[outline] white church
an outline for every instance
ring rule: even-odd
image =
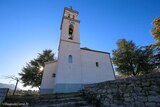
[[[54,93],[58,93],[75,92],[81,90],[85,85],[90,84],[97,83],[110,80],[115,80],[115,75],[111,61],[110,54],[111,53],[94,50],[87,48],[80,48],[80,35],[79,26],[80,22],[78,19],[78,11],[66,7],[65,9],[64,7],[64,11],[60,28],[61,33],[60,34],[60,39],[58,51],[58,60],[53,62],[47,62],[46,61],[43,75],[40,89],[40,93],[43,94]]]

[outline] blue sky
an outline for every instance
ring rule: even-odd
[[[0,48],[1,52],[0,54],[1,58],[0,65],[0,83],[9,83],[9,80],[5,79],[4,76],[11,75],[18,75],[22,68],[28,62],[32,59],[37,57],[37,53],[41,53],[45,49],[52,49],[54,53],[57,53],[58,43],[59,45],[60,29],[60,24],[62,19],[63,11],[64,7],[72,6],[75,10],[79,11],[80,29],[81,43],[81,47],[86,47],[97,50],[106,51],[111,53],[113,49],[116,49],[116,43],[118,39],[126,38],[128,40],[133,40],[138,46],[154,44],[154,40],[152,36],[150,31],[153,27],[152,22],[156,17],[160,16],[160,0],[0,0]]]

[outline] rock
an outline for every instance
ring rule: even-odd
[[[131,95],[129,93],[125,93],[124,96],[125,97],[129,97]]]
[[[146,102],[147,101],[147,97],[145,96],[137,96],[137,100],[140,102]]]
[[[156,96],[157,94],[157,92],[153,91],[149,91],[148,94],[151,95]]]
[[[142,102],[137,101],[135,102],[134,103],[134,107],[145,107],[144,103]]]
[[[132,102],[133,100],[133,98],[129,97],[125,97],[124,100],[128,102]]]
[[[158,96],[148,96],[148,101],[151,102],[160,102],[160,95]]]
[[[111,89],[107,89],[107,93],[110,93],[108,94],[112,93],[112,90]]]
[[[118,107],[118,104],[111,104],[111,107]]]
[[[150,83],[148,82],[143,82],[142,85],[144,87],[149,87],[150,85]]]
[[[145,107],[156,107],[156,103],[154,103],[146,102],[145,105]]]
[[[105,106],[110,106],[110,103],[106,101],[105,101],[102,106],[107,107]]]

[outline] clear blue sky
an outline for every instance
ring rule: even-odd
[[[54,53],[57,53],[58,43],[59,45],[60,29],[60,25],[62,17],[64,7],[72,6],[75,10],[79,11],[80,29],[81,43],[81,47],[86,47],[97,50],[106,51],[111,53],[113,49],[116,49],[116,42],[118,39],[125,38],[128,40],[133,40],[138,46],[147,45],[154,43],[154,40],[150,32],[152,28],[152,22],[154,18],[160,16],[160,0],[0,0],[0,58],[0,83],[9,83],[9,80],[4,79],[4,76],[11,75],[18,75],[22,68],[28,62],[32,59],[37,57],[37,53],[41,52],[45,49],[52,49]]]

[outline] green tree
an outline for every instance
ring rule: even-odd
[[[158,46],[160,46],[160,17],[159,17],[155,19],[154,19],[153,23],[154,27],[152,30],[152,33],[156,41],[155,45]]]
[[[139,66],[138,67],[138,71],[136,71],[140,73],[138,74],[146,74],[150,72],[152,72],[155,67],[155,59],[152,57],[154,56],[153,52],[154,52],[152,48],[149,47],[151,46],[143,46],[139,48],[138,51],[139,51],[138,54],[137,59],[137,63]]]
[[[51,50],[44,50],[42,54],[40,53],[39,53],[37,58],[32,60],[28,63],[27,63],[25,67],[24,66],[21,73],[19,73],[19,74],[21,78],[19,79],[22,80],[23,86],[29,86],[36,87],[40,88],[41,81],[42,79],[43,71],[44,71],[43,69],[45,65],[45,62],[51,61],[55,61],[56,60],[54,55]]]
[[[137,47],[133,41],[128,41],[124,39],[120,39],[119,41],[118,39],[117,46],[118,48],[112,51],[113,58],[112,59],[114,64],[116,68],[116,71],[120,74],[124,76],[129,76],[133,75],[136,76],[137,74],[141,74],[148,73],[152,67],[152,62],[151,58],[152,54],[152,49],[151,49],[147,47]]]

